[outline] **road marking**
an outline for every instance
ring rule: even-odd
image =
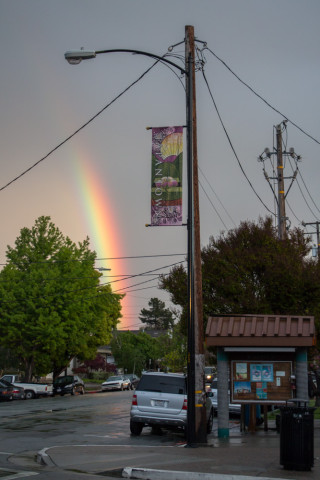
[[[24,478],[28,476],[38,475],[39,474],[38,472],[26,471],[19,471],[19,472],[6,469],[2,468],[0,468],[0,477],[5,479],[12,480],[20,478]],[[8,473],[7,474],[7,475],[4,474]]]

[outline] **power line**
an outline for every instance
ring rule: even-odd
[[[274,107],[266,100],[260,95],[250,86],[239,77],[230,67],[209,48],[205,46],[205,49],[209,51],[212,55],[224,65],[238,80],[244,85],[255,95],[259,98],[268,106],[277,113],[281,115],[283,118],[289,122],[304,134],[314,141],[315,142],[320,145],[320,141],[319,141],[311,135],[309,134],[277,109]]]
[[[160,254],[150,255],[130,256],[114,257],[98,258],[94,260],[96,261],[117,260],[132,259],[155,258],[177,256],[187,256],[187,253],[177,253],[173,254]],[[71,259],[67,260],[61,260],[49,259],[47,260],[28,262],[28,265],[33,264],[50,264],[48,265],[54,264],[78,262],[86,263],[90,263],[92,260]],[[0,266],[5,266],[11,264],[11,261],[6,263],[0,263]]]
[[[203,172],[199,166],[198,168],[204,179],[207,183],[220,204],[227,215],[235,227],[236,227],[236,224],[231,216],[225,207],[217,194],[213,188],[207,177]]]
[[[130,288],[144,284],[149,283],[154,281],[154,279],[151,279],[141,282],[125,287],[120,288],[120,289],[114,291],[113,293],[117,293]],[[153,287],[153,288],[157,286],[155,285],[151,286]]]
[[[150,258],[162,257],[177,256],[185,256],[188,254],[186,253],[175,253],[171,254],[165,254],[147,255],[133,256],[113,257],[101,258],[95,259],[100,261],[107,260],[114,260],[131,259]]]
[[[302,176],[301,171],[300,171],[297,166],[297,169],[299,173],[300,177],[307,192],[313,204],[318,211],[319,213],[320,211],[320,210],[317,206],[311,195],[311,194]],[[290,165],[293,171],[293,168],[290,161]],[[315,218],[317,218],[316,216]]]
[[[18,180],[23,176],[29,172],[45,160],[53,153],[66,143],[87,126],[92,122],[114,103],[131,88],[141,80],[160,60],[155,61],[149,68],[127,87],[110,102],[101,109],[85,123],[81,126],[74,132],[50,151],[43,157],[19,175],[6,184],[0,188],[0,191],[2,191]]]
[[[263,201],[259,195],[256,191],[248,177],[242,165],[238,156],[232,143],[229,135],[224,124],[216,103],[209,85],[205,74],[203,69],[202,68],[202,73],[210,95],[216,111],[221,124],[225,133],[230,146],[233,152],[241,170],[243,174],[256,196],[265,208],[274,216],[274,212],[271,211]]]
[[[217,210],[214,205],[207,193],[202,184],[200,180],[198,180],[199,182],[199,184],[207,198],[211,205],[214,210],[222,223],[224,226],[227,231],[228,229],[222,218]]]

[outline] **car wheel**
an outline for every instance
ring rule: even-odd
[[[213,421],[214,413],[212,408],[210,411],[209,417],[207,423],[207,432],[208,434],[211,433],[213,425]]]
[[[26,391],[25,394],[26,399],[33,399],[34,397],[35,396],[33,391]]]
[[[131,420],[130,421],[130,430],[132,435],[139,436],[141,434],[143,427],[143,423],[139,422],[135,422]]]

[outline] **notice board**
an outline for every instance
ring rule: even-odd
[[[273,404],[283,403],[292,397],[292,392],[290,379],[292,372],[292,362],[288,361],[255,361],[233,360],[231,363],[231,401],[235,403],[256,403],[260,404],[264,403]]]

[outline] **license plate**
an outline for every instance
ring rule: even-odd
[[[165,404],[165,402],[161,400],[155,400],[154,402],[154,406],[158,406],[163,407]]]

